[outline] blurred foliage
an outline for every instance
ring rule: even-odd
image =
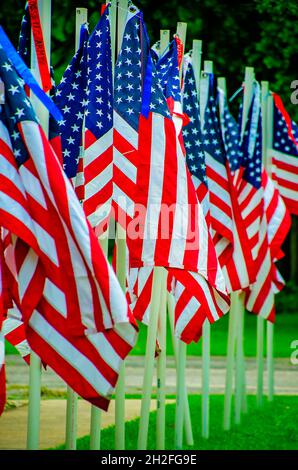
[[[214,61],[216,74],[227,77],[228,91],[230,95],[238,88],[243,78],[244,68],[247,65],[255,67],[258,80],[269,80],[273,90],[281,94],[287,107],[294,118],[298,120],[298,109],[289,101],[292,91],[290,87],[292,81],[298,78],[296,69],[298,61],[298,32],[297,28],[298,16],[298,0],[255,0],[234,2],[225,0],[186,0],[179,2],[164,0],[153,8],[150,0],[141,0],[135,2],[144,12],[144,17],[147,24],[152,43],[159,39],[159,29],[170,29],[174,34],[177,21],[186,21],[188,25],[188,34],[187,47],[191,48],[191,39],[198,38],[203,40],[203,58]],[[52,62],[55,69],[56,77],[58,81],[74,53],[75,7],[87,7],[89,12],[90,31],[99,19],[100,2],[93,0],[58,0],[52,0]],[[0,13],[0,22],[4,27],[12,41],[16,44],[23,10],[24,2],[11,0],[7,2],[2,2]]]
[[[276,314],[277,313],[297,314],[298,308],[297,304],[298,294],[298,286],[293,281],[289,281],[284,288],[281,293],[277,294],[275,297]]]

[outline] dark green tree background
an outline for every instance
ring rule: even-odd
[[[292,81],[298,78],[298,0],[256,0],[235,2],[223,0],[185,0],[181,2],[170,0],[161,0],[157,7],[148,0],[136,0],[136,4],[144,11],[144,16],[147,23],[152,43],[158,40],[160,28],[169,28],[174,34],[177,21],[186,21],[188,25],[188,41],[187,46],[191,48],[191,40],[195,38],[203,40],[204,59],[214,60],[216,74],[226,76],[228,83],[228,93],[232,94],[242,81],[245,65],[254,66],[258,80],[269,80],[273,90],[281,94],[287,107],[295,119],[298,119],[298,108],[289,101],[292,91],[290,87]],[[53,0],[52,35],[52,63],[55,68],[56,78],[59,80],[73,53],[74,43],[75,7],[88,7],[90,27],[94,26],[99,17],[100,2],[93,0]],[[23,10],[25,2],[13,0],[2,2],[0,13],[0,21],[12,41],[16,44]]]

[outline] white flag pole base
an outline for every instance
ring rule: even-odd
[[[173,348],[176,368],[177,370],[178,356],[178,340],[175,335],[174,326],[174,315],[175,305],[174,298],[172,294],[168,293],[167,295],[168,315],[170,326],[172,339],[173,343]],[[184,422],[186,438],[186,444],[191,447],[194,443],[192,427],[190,410],[189,406],[187,388],[185,382],[184,392],[185,396],[184,403]]]
[[[41,379],[41,362],[39,357],[31,350],[30,358],[29,381],[29,401],[28,410],[27,433],[27,450],[37,450],[39,446],[40,421]]]
[[[185,379],[186,357],[186,344],[179,340],[178,343],[178,349],[177,372],[176,397],[176,405],[175,428],[175,445],[176,449],[181,450],[183,447],[183,427],[185,407],[184,401],[185,399]]]
[[[78,397],[76,393],[69,387],[67,387],[67,398],[66,421],[66,435],[65,444],[66,450],[76,450],[77,423],[77,407]]]
[[[160,350],[157,360],[157,404],[156,427],[156,450],[165,450],[165,410],[166,388],[166,340],[167,318],[166,314],[167,302],[167,273],[164,269],[161,290],[161,299],[159,313],[158,339]]]
[[[147,444],[149,420],[150,406],[152,387],[154,368],[155,350],[156,346],[157,330],[158,316],[161,294],[161,290],[163,275],[163,267],[154,267],[150,312],[150,320],[147,331],[147,337],[143,386],[143,394],[141,404],[141,410],[139,428],[137,450],[146,450]]]
[[[238,315],[237,317],[238,301],[238,292],[231,292],[231,306],[229,314],[228,344],[227,349],[227,360],[226,371],[225,386],[224,409],[224,421],[223,426],[224,430],[230,430],[231,426],[232,395],[233,391],[233,382],[235,362],[235,347],[236,339],[237,323]]]
[[[208,440],[209,436],[209,410],[210,406],[209,399],[209,385],[210,363],[210,324],[207,318],[203,324],[202,339],[202,437]]]

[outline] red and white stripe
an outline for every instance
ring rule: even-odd
[[[22,320],[22,316],[16,307],[15,309],[8,310],[8,314],[7,318],[3,322],[2,329],[2,333],[7,341],[16,348],[19,353],[24,360],[28,363],[30,362],[30,348],[28,342],[26,338],[25,326]]]
[[[284,200],[287,206],[291,213],[298,215],[298,157],[284,154],[275,150],[276,149],[270,149],[270,156],[272,160],[272,178],[276,183],[280,193]]]
[[[0,187],[0,224],[12,233],[12,242],[5,251],[5,260],[11,276],[14,301],[22,313],[28,341],[32,349],[72,388],[81,396],[103,409],[107,409],[110,397],[114,389],[122,362],[133,346],[136,339],[135,323],[114,273],[103,254],[92,229],[88,223],[70,183],[65,176],[58,161],[41,128],[34,122],[25,121],[18,124],[19,131],[31,157],[18,169],[11,148],[7,131],[2,124],[0,128],[1,142],[0,171],[4,175]]]
[[[263,170],[262,179],[262,186],[264,193],[264,208],[260,226],[259,234],[258,253],[255,261],[257,272],[256,282],[248,289],[246,296],[246,309],[260,315],[264,318],[270,321],[275,321],[275,316],[274,295],[281,287],[281,281],[275,266],[274,261],[280,257],[280,248],[290,228],[290,221],[289,214],[277,190],[268,176],[265,170]]]
[[[138,156],[138,142],[139,136],[138,132],[123,119],[120,114],[114,111],[114,137],[113,160],[113,206],[115,213],[116,220],[123,228],[127,228],[127,223],[133,219],[135,212],[135,202],[134,200],[137,186]]]
[[[99,139],[96,139],[90,130],[86,129],[85,134],[84,165],[84,183],[85,187],[83,208],[92,227],[96,229],[98,235],[103,232],[109,217],[112,203],[113,183],[113,130],[111,129]]]

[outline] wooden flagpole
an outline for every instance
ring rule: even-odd
[[[29,382],[29,399],[28,410],[27,433],[27,450],[37,450],[39,446],[40,422],[40,407],[41,385],[41,362],[39,357],[35,352],[31,351],[30,359]],[[38,6],[45,47],[48,63],[50,63],[51,47],[51,0],[38,1]],[[31,100],[36,113],[40,121],[40,123],[46,135],[48,135],[49,123],[49,115],[46,109],[38,100],[34,95],[31,95]],[[37,58],[33,38],[31,33],[31,68],[32,72],[41,86],[41,79],[38,72]]]
[[[77,404],[78,396],[68,385],[67,390],[67,396],[66,419],[66,431],[65,446],[67,450],[76,450],[77,426],[77,410],[78,402]],[[76,17],[75,40],[75,52],[77,51],[79,46],[81,25],[87,22],[87,17],[88,13],[86,8],[76,8]],[[84,138],[84,128],[82,134],[82,138]],[[84,146],[82,143],[82,150]]]
[[[161,298],[159,310],[159,318],[157,335],[160,348],[159,354],[157,358],[157,404],[156,427],[156,449],[163,450],[165,449],[165,408],[166,386],[166,333],[167,327],[166,323],[167,293],[167,273],[164,269],[161,290]],[[160,39],[159,56],[160,58],[170,43],[170,30],[160,30]]]
[[[266,112],[267,110],[266,121],[266,126],[265,130],[267,139],[266,142],[265,167],[269,176],[273,175],[272,174],[272,161],[269,149],[273,148],[273,111],[274,113],[273,97],[269,90],[269,82],[262,82],[262,86],[264,91],[267,103]],[[267,365],[268,387],[268,400],[273,402],[274,392],[274,347],[273,349],[274,341],[274,325],[272,322],[266,321],[267,329]]]
[[[175,445],[176,449],[182,449],[183,445],[183,425],[184,421],[185,401],[186,396],[185,391],[185,375],[186,363],[187,347],[185,343],[178,339],[178,352],[177,365],[176,388],[176,405],[175,428]],[[183,47],[183,51],[185,50],[186,38],[187,27],[187,23],[181,22],[177,22],[177,28],[176,33],[182,43]],[[179,71],[180,81],[182,80],[183,68],[183,58]]]
[[[124,360],[119,373],[115,394],[115,450],[125,450],[125,365]],[[116,239],[117,247],[116,272],[119,282],[124,292],[126,289],[126,231],[117,223]],[[122,40],[125,26],[128,7],[128,0],[118,0],[117,19],[117,50],[119,54],[121,48]]]
[[[209,438],[209,384],[210,362],[210,324],[207,318],[203,324],[202,333],[202,437],[206,439]],[[204,61],[204,69],[201,74],[200,87],[200,102],[201,124],[203,128],[204,122],[204,116],[209,90],[209,78],[207,74],[213,73],[213,61]]]

